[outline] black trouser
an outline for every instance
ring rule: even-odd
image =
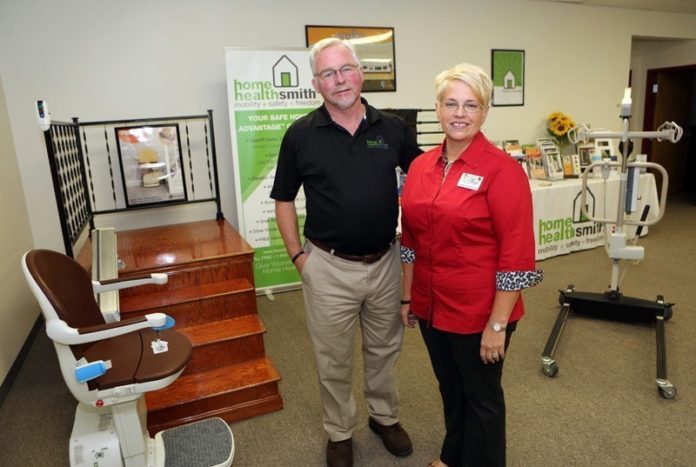
[[[503,359],[494,364],[483,364],[480,354],[481,333],[464,335],[440,331],[429,326],[425,320],[419,320],[420,327],[439,386],[443,403],[446,432],[441,451],[440,459],[451,467],[468,466],[505,466],[505,402],[501,382],[503,366]],[[511,336],[516,327],[516,323],[509,323],[506,332],[505,348],[507,352]]]

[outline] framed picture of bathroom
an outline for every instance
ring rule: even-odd
[[[187,201],[187,195],[178,123],[156,125],[121,127],[115,128],[118,153],[125,200],[127,209],[138,206],[183,202]]]

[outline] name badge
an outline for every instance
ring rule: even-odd
[[[458,181],[457,186],[468,189],[473,190],[478,190],[483,180],[483,176],[476,175],[465,173],[463,173]]]
[[[154,354],[165,353],[163,352],[168,352],[168,343],[169,342],[158,339],[157,340],[151,341],[151,347]]]

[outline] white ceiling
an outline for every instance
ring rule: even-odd
[[[585,5],[635,9],[692,14],[696,14],[696,0],[541,0],[562,3],[568,3]]]

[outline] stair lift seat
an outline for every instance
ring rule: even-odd
[[[151,328],[165,325],[166,314],[156,313],[137,318],[106,324],[94,296],[93,284],[86,270],[77,262],[63,254],[48,250],[32,250],[24,255],[23,267],[31,289],[38,300],[46,321],[47,334],[54,342],[63,375],[73,395],[78,401],[98,406],[109,405],[125,400],[132,399],[145,392],[165,387],[175,380],[183,371],[191,356],[191,344],[185,336],[173,330],[161,330],[159,338],[168,343],[168,352],[154,353],[150,344],[159,337]],[[111,368],[102,375],[84,383],[77,382],[74,371],[81,360],[86,362],[110,361]]]
[[[153,313],[140,317],[106,323],[95,297],[95,293],[140,285],[167,282],[167,274],[156,274],[135,278],[92,281],[85,269],[73,259],[61,253],[48,250],[31,250],[23,255],[22,266],[25,277],[39,304],[46,322],[47,335],[53,341],[63,377],[70,391],[79,402],[76,412],[70,455],[72,466],[93,465],[137,466],[182,465],[193,466],[230,465],[234,454],[234,440],[227,424],[219,418],[213,418],[158,433],[154,440],[148,437],[144,393],[167,387],[183,372],[191,357],[191,344],[185,335],[171,329],[174,321],[162,313]],[[87,431],[105,431],[97,426],[104,415],[112,418],[116,441],[109,448],[84,441]],[[215,432],[217,451],[197,445],[196,439],[206,430]],[[169,447],[168,438],[174,439],[185,448],[179,454]],[[104,462],[107,455],[117,458],[114,462]],[[84,427],[93,423],[94,429]]]

